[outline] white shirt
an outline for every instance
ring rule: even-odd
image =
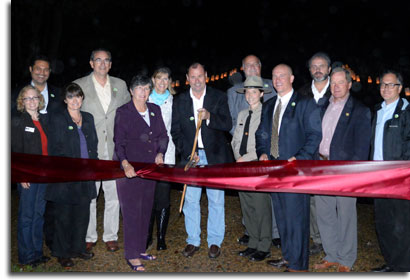
[[[107,81],[105,85],[103,86],[96,80],[94,75],[92,75],[92,80],[98,97],[103,108],[105,113],[107,112],[109,104],[110,104],[111,100],[111,88],[109,76],[107,74]]]
[[[45,105],[43,109],[41,110],[40,111],[41,114],[46,114],[47,112],[47,107],[49,102],[48,93],[48,89],[47,82],[44,88],[42,92],[41,90],[41,94],[43,95],[44,99],[44,103]],[[33,81],[32,80],[31,84],[34,88],[35,86],[35,85]]]
[[[312,80],[312,86],[311,86],[315,101],[318,102],[318,100],[324,96],[330,84],[330,79],[328,78],[326,86],[319,92],[316,87],[314,83],[314,80]]]
[[[393,102],[386,106],[385,100],[382,104],[381,107],[377,112],[377,116],[375,134],[374,150],[373,159],[376,160],[383,160],[383,144],[384,128],[385,122],[393,118],[393,114],[397,105],[399,98]],[[407,107],[409,103],[406,99],[402,98],[403,102],[402,111]]]
[[[144,120],[147,124],[149,127],[150,125],[150,119],[149,115],[150,113],[148,107],[147,110],[143,112],[139,112],[139,113]]]
[[[190,96],[193,101],[193,107],[195,122],[195,126],[197,125],[198,121],[198,109],[203,108],[204,96],[205,98],[206,92],[206,88],[205,86],[204,92],[200,98],[199,99],[193,95],[192,90],[191,88],[190,91]],[[198,133],[198,144],[197,142],[198,148],[199,148],[203,149],[204,147],[202,139],[201,130],[201,128]],[[206,123],[207,125],[209,124],[209,120],[208,119]]]
[[[274,110],[272,118],[275,114],[275,112],[278,106],[279,100],[281,100],[281,109],[279,118],[278,131],[278,136],[279,134],[279,133],[283,116],[287,106],[292,96],[294,91],[292,87],[292,90],[283,96],[281,97],[278,93],[277,97],[278,97],[275,104],[275,110]]]

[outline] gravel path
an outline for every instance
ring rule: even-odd
[[[202,222],[202,243],[199,251],[193,258],[184,258],[180,252],[184,249],[186,236],[183,216],[178,213],[179,202],[181,194],[181,186],[175,186],[171,192],[171,214],[167,237],[167,243],[168,249],[164,251],[156,251],[156,237],[154,233],[154,244],[148,249],[149,253],[154,254],[159,258],[155,261],[144,261],[147,272],[281,272],[282,270],[271,267],[264,262],[252,262],[245,258],[238,256],[237,252],[247,247],[237,244],[237,238],[243,235],[243,227],[241,223],[241,215],[239,199],[236,191],[228,191],[225,196],[226,222],[225,238],[222,247],[222,255],[216,259],[209,259],[207,254],[206,233],[207,207],[207,199],[204,191],[201,200]],[[18,196],[16,190],[12,188],[11,193],[11,260],[11,271],[61,272],[65,271],[80,272],[131,272],[123,256],[122,224],[120,225],[119,238],[120,250],[113,253],[105,251],[105,244],[100,240],[93,249],[95,255],[93,259],[86,261],[79,259],[75,259],[75,267],[63,270],[54,257],[48,263],[33,269],[27,266],[19,266],[17,258],[17,241],[16,237]],[[353,268],[353,272],[366,272],[384,263],[378,245],[374,225],[373,208],[372,199],[359,199],[357,204],[358,216],[358,258]],[[104,199],[101,195],[98,200],[98,231],[101,235],[103,214]],[[324,257],[323,253],[310,258],[309,271],[315,272],[313,266]],[[271,248],[272,258],[282,257],[279,249]],[[45,254],[50,256],[50,251],[45,247]],[[329,269],[324,272],[334,272],[336,269]]]

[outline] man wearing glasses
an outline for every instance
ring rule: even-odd
[[[114,151],[113,132],[115,114],[117,108],[130,101],[130,96],[126,84],[123,80],[107,75],[112,65],[111,54],[107,49],[97,49],[92,51],[89,63],[94,72],[75,81],[82,89],[84,93],[84,100],[82,106],[82,110],[93,114],[98,138],[98,155],[99,159],[112,160]],[[101,187],[103,188],[105,201],[104,218],[104,228],[103,239],[109,252],[114,252],[119,249],[118,245],[119,213],[120,207],[117,192],[115,179],[108,181],[96,181],[97,197]],[[98,237],[96,229],[97,220],[96,217],[96,199],[92,199],[90,207],[90,219],[86,239],[87,251],[91,251],[92,247],[96,244]]]
[[[394,71],[388,70],[381,76],[380,93],[384,101],[376,107],[377,112],[373,119],[372,126],[372,130],[371,149],[370,156],[372,160],[410,160],[410,109],[409,102],[404,98],[400,98],[400,93],[403,86],[403,79],[401,74]],[[410,224],[409,220],[410,212],[410,200],[388,199],[379,198],[374,200],[375,214],[375,223],[380,249],[386,263],[380,267],[371,269],[374,272],[410,272]]]

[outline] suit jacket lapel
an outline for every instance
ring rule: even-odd
[[[294,90],[294,92],[288,103],[282,118],[282,121],[285,118],[291,118],[294,114],[294,113],[297,103],[298,96],[296,92]]]
[[[118,89],[114,80],[110,77],[109,76],[111,88],[111,98],[110,103],[107,110],[107,114],[112,111],[115,110],[116,110],[117,106],[116,107],[117,101],[117,97]]]
[[[87,92],[87,97],[88,107],[95,107],[101,114],[105,114],[105,113],[96,91],[95,88],[92,78],[93,72],[87,77],[87,79],[86,88],[82,90],[85,92]]]
[[[184,101],[185,105],[184,108],[186,108],[186,113],[182,114],[185,117],[183,118],[187,118],[188,122],[189,124],[190,122],[190,128],[194,131],[196,130],[195,115],[195,113],[193,107],[193,102],[189,92],[189,90],[185,96],[185,100]],[[191,117],[195,118],[191,121]],[[205,101],[204,102],[205,104]]]

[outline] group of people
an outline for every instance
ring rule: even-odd
[[[383,100],[373,117],[370,110],[350,94],[352,82],[349,70],[338,67],[332,70],[330,58],[323,52],[315,53],[307,63],[313,81],[298,90],[293,89],[294,76],[290,65],[280,64],[273,67],[271,80],[261,78],[261,61],[254,55],[247,55],[242,62],[246,80],[235,85],[225,93],[206,84],[207,74],[204,65],[195,62],[188,67],[186,77],[190,88],[176,95],[171,85],[171,70],[165,67],[158,68],[151,77],[136,75],[127,86],[123,80],[108,75],[112,63],[110,51],[96,48],[90,58],[91,74],[66,85],[59,100],[60,92],[46,82],[50,73],[50,63],[46,57],[36,57],[29,68],[32,79],[31,84],[15,92],[12,98],[12,152],[71,157],[118,160],[125,178],[110,181],[37,184],[26,182],[19,183],[18,253],[20,263],[36,266],[49,260],[42,252],[43,232],[48,247],[64,268],[74,266],[73,258],[90,259],[94,256],[92,249],[98,239],[96,228],[96,198],[103,187],[105,200],[103,241],[110,252],[119,250],[118,237],[119,209],[122,214],[125,258],[132,271],[145,271],[143,261],[153,261],[157,257],[145,252],[152,243],[153,227],[157,221],[157,250],[166,250],[165,237],[170,214],[170,183],[137,178],[132,162],[186,165],[191,159],[193,144],[197,141],[194,158],[199,166],[233,162],[279,160],[410,160],[410,107],[406,98],[400,98],[404,80],[399,72],[388,70],[380,76],[380,93]],[[350,272],[357,258],[357,228],[356,197],[239,191],[245,233],[237,241],[247,247],[237,253],[254,261],[262,261],[270,257],[271,245],[282,249],[282,259],[267,260],[267,264],[291,272],[308,272],[309,256],[324,251],[325,257],[313,267],[318,270],[333,267],[340,272]],[[410,201],[397,199],[375,199],[375,223],[381,250],[386,264],[372,271],[410,271],[410,249],[409,232]],[[224,189],[205,188],[208,201],[207,242],[209,258],[219,258],[225,233]],[[201,186],[187,186],[183,209],[187,236],[183,256],[193,257],[201,245]]]

